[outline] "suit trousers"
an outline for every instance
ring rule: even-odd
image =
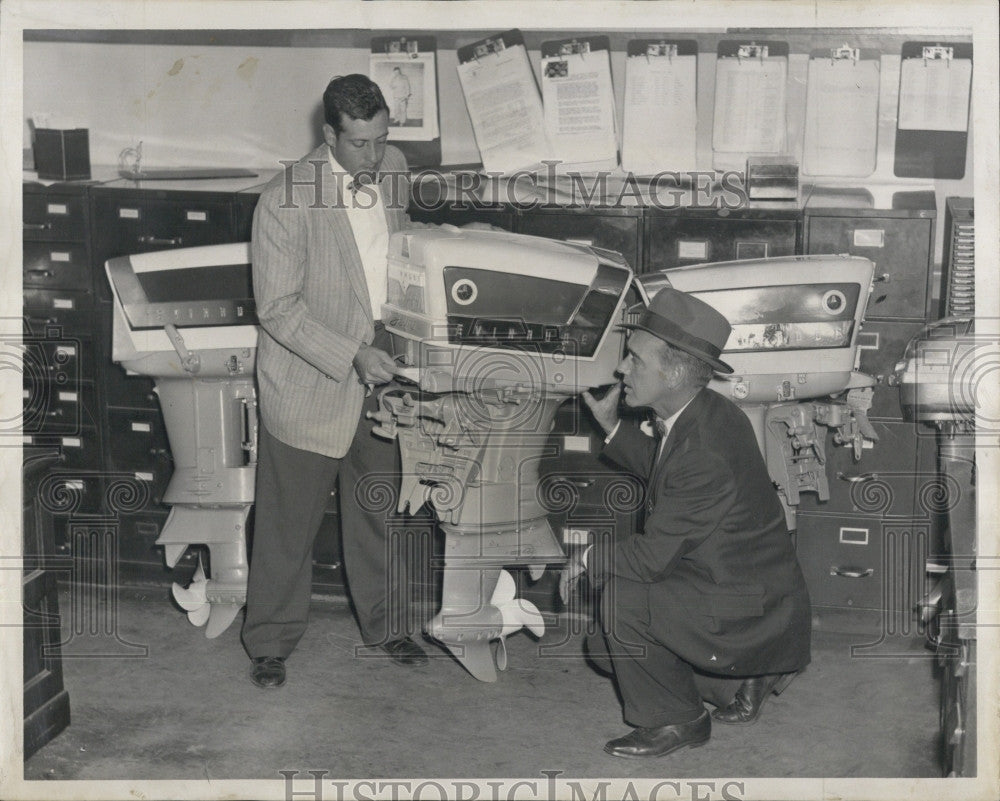
[[[401,470],[397,443],[375,437],[364,413],[376,407],[378,391],[366,399],[357,431],[347,454],[341,460],[292,447],[274,438],[262,425],[259,432],[255,515],[243,640],[249,656],[289,656],[306,630],[312,584],[312,548],[329,500],[339,475],[342,553],[349,592],[364,644],[371,646],[406,635],[421,627],[423,621],[413,621],[408,551],[422,553],[427,549],[408,545],[405,528],[394,515]],[[433,530],[431,518],[425,514],[422,530]]]
[[[590,637],[586,643],[593,662],[613,670],[623,702],[623,717],[630,726],[650,728],[692,722],[704,712],[703,700],[722,707],[730,702],[742,683],[742,678],[711,674],[695,668],[677,653],[650,633],[651,610],[648,601],[647,585],[614,577],[604,589],[601,600],[601,618],[603,637]],[[676,614],[678,610],[657,610],[656,614]]]

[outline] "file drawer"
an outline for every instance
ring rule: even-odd
[[[95,379],[96,362],[95,343],[89,339],[77,339],[70,337],[59,337],[50,339],[38,338],[31,339],[26,338],[21,342],[24,349],[23,361],[24,381],[43,381],[57,386],[72,387],[82,380],[91,380]]]
[[[866,319],[911,320],[925,320],[930,318],[933,310],[933,241],[936,216],[936,204],[933,192],[899,192],[894,194],[891,209],[820,207],[811,203],[805,208],[804,241],[806,254],[846,254],[867,257],[875,263],[876,282],[866,310]]]
[[[85,244],[66,242],[38,242],[24,241],[23,246],[23,285],[29,287],[89,290],[91,285],[89,259]]]
[[[86,335],[91,332],[93,305],[93,298],[89,293],[62,289],[41,289],[25,288],[23,295],[24,312],[30,335],[38,337],[47,336],[47,328],[62,328],[62,333],[69,334],[80,333]]]
[[[107,412],[107,429],[109,433],[109,465],[113,470],[134,471],[151,471],[155,462],[165,462],[168,467],[171,461],[169,445],[162,415],[158,409],[132,409],[110,408]]]
[[[95,197],[94,204],[95,236],[95,253],[101,263],[114,256],[234,241],[234,211],[231,203],[192,197],[173,200],[112,195]]]
[[[61,460],[58,467],[70,470],[97,470],[103,467],[101,448],[101,438],[99,430],[93,427],[83,427],[77,433],[61,435],[49,433],[25,433],[22,439],[24,447],[53,447],[59,449]]]
[[[805,578],[813,607],[831,607],[878,610],[888,618],[910,619],[926,588],[924,570],[928,549],[928,524],[920,521],[888,520],[875,516],[845,517],[840,516],[800,515],[796,546],[797,556]]]
[[[100,426],[95,386],[90,383],[81,383],[64,387],[54,383],[34,382],[22,388],[23,405],[22,430],[27,434],[42,433],[76,435],[85,427],[96,428]]]
[[[37,193],[26,190],[23,195],[23,232],[25,241],[54,240],[70,240],[85,241],[88,235],[87,214],[87,200],[85,194],[69,195],[51,194],[43,190]]]

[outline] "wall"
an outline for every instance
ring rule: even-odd
[[[89,128],[93,164],[115,164],[121,151],[142,141],[144,163],[150,166],[241,166],[272,168],[284,159],[295,159],[319,143],[320,97],[330,76],[352,72],[367,72],[369,31],[163,32],[61,34],[55,42],[40,34],[26,38],[24,50],[24,136],[28,136],[27,118],[48,111],[59,120]],[[923,36],[868,32],[776,32],[773,37],[789,41],[787,132],[790,152],[801,161],[808,52],[849,40],[882,51],[878,160],[875,174],[864,179],[810,180],[827,185],[864,185],[880,198],[897,189],[932,188],[937,192],[939,215],[936,259],[940,262],[944,198],[951,195],[973,196],[971,130],[965,178],[951,181],[897,179],[892,172],[901,42]],[[490,32],[438,30],[438,81],[443,163],[450,164],[478,163],[478,152],[457,77],[455,49]],[[719,39],[736,37],[723,31],[670,32],[666,35],[698,40],[699,169],[712,169],[711,137],[715,72],[715,47]],[[623,98],[627,40],[640,34],[612,33],[612,74],[620,118]],[[525,31],[530,58],[538,72],[541,41],[574,33]],[[642,37],[661,34],[643,31]]]

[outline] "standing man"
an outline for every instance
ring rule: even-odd
[[[364,412],[375,408],[376,396],[369,388],[389,382],[397,369],[378,315],[386,296],[388,235],[406,226],[407,166],[401,151],[387,145],[388,107],[376,83],[355,73],[332,80],[324,93],[324,144],[276,176],[263,191],[255,211],[252,238],[253,282],[260,328],[257,358],[260,417],[255,523],[243,640],[252,661],[250,679],[259,687],[279,687],[285,682],[285,662],[306,629],[312,581],[311,548],[339,473],[343,555],[348,584],[364,644],[382,648],[397,664],[426,664],[427,656],[398,624],[409,620],[406,591],[398,592],[389,576],[406,574],[405,564],[389,563],[389,541],[384,513],[363,508],[355,492],[365,476],[382,475],[398,483],[399,459],[396,444],[374,438]]]
[[[711,717],[721,724],[754,723],[769,692],[779,692],[810,659],[810,609],[807,589],[786,528],[784,515],[747,417],[734,403],[706,387],[714,371],[733,372],[719,357],[730,334],[730,324],[718,311],[694,297],[667,286],[658,293],[633,329],[620,367],[627,406],[652,408],[660,435],[656,440],[617,420],[620,386],[599,400],[585,392],[583,398],[608,434],[604,453],[635,474],[648,477],[645,530],[589,550],[584,563],[574,559],[562,577],[564,594],[586,568],[592,586],[603,589],[601,616],[604,640],[624,703],[624,718],[635,730],[606,744],[605,752],[618,757],[656,757],[709,740],[712,722],[702,698],[718,705]]]

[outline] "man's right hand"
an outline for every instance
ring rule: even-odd
[[[581,392],[581,396],[596,420],[602,427],[606,433],[610,432],[618,422],[618,404],[621,391],[621,384],[617,383],[611,387],[601,399],[597,399],[590,391]]]
[[[379,385],[387,383],[393,379],[397,366],[395,360],[385,351],[363,343],[354,358],[353,363],[362,383],[370,385]]]

